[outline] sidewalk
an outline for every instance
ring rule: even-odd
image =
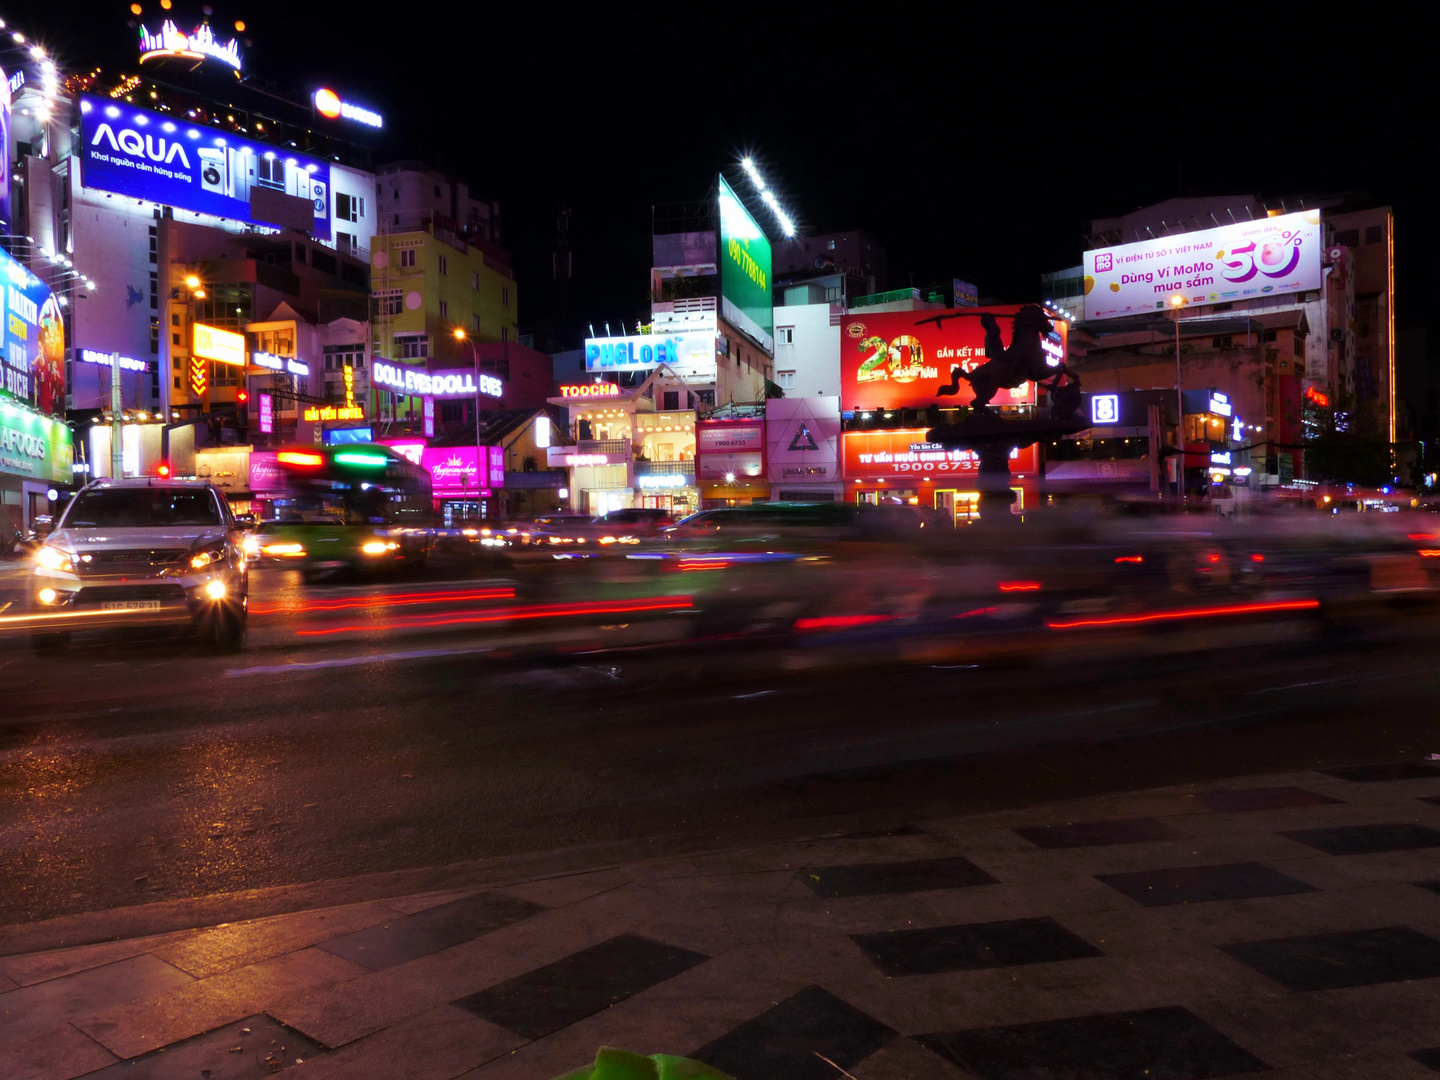
[[[1218,787],[1189,786],[921,823],[897,829],[567,873],[459,894],[431,893],[0,959],[0,1077],[23,1080],[293,1077],[297,1080],[543,1080],[586,1064],[600,1045],[697,1057],[742,1080],[948,1080],[1023,1077],[1217,1077],[1264,1071],[1283,1080],[1440,1077],[1440,767],[1417,763],[1254,777]]]

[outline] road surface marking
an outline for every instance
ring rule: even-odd
[[[470,647],[464,648],[418,650],[336,658],[319,661],[257,666],[226,670],[227,677],[239,677],[261,674],[273,674],[410,659],[486,653],[492,651],[489,647]]]

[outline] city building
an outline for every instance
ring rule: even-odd
[[[1253,485],[1274,485],[1305,477],[1304,447],[1316,428],[1315,409],[1336,408],[1351,422],[1394,444],[1408,422],[1397,398],[1396,349],[1393,314],[1394,262],[1393,215],[1388,207],[1363,207],[1343,196],[1262,201],[1251,194],[1170,200],[1088,225],[1083,266],[1043,275],[1041,287],[1054,307],[1084,316],[1073,361],[1087,387],[1119,391],[1215,389],[1246,417]],[[1168,443],[1173,451],[1177,438],[1172,414]],[[1196,434],[1186,420],[1185,442]]]

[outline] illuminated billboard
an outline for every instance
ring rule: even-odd
[[[442,397],[476,397],[478,393],[500,398],[504,392],[504,382],[493,375],[480,374],[464,369],[431,372],[406,365],[397,365],[376,360],[372,367],[372,380],[375,385],[401,394]]]
[[[669,334],[657,334],[602,338],[586,338],[585,343],[585,361],[587,372],[646,371],[665,363],[678,377],[714,380],[716,373],[716,334],[714,329]]]
[[[719,257],[722,309],[722,317],[738,329],[749,335],[767,351],[773,354],[773,309],[771,273],[772,269],[771,247],[767,237],[722,176],[718,179],[719,190],[720,250]]]
[[[946,481],[964,480],[973,482],[979,471],[979,458],[972,450],[948,449],[939,444],[927,443],[925,429],[891,430],[847,432],[842,436],[844,476],[846,480],[874,481],[879,480],[930,479],[943,489]],[[1036,473],[1038,458],[1034,444],[1011,449],[1009,463],[1012,476]]]
[[[1084,269],[1085,319],[1090,320],[1112,319],[1188,305],[1224,303],[1321,289],[1321,217],[1318,210],[1275,216],[1086,252]]]
[[[46,415],[61,411],[65,408],[65,327],[61,309],[50,288],[23,265],[0,250],[0,287],[3,291],[3,325],[0,334],[0,395],[31,405]]]
[[[1020,304],[985,308],[867,313],[863,308],[844,317],[841,324],[841,408],[847,412],[910,408],[967,406],[975,399],[970,383],[958,377],[957,368],[968,373],[985,362],[985,332],[979,314],[991,312],[999,323],[1003,345],[1010,345],[1011,318],[1020,308]],[[999,389],[990,403],[995,406],[1034,404],[1038,398],[1035,384],[1028,381],[1015,389]],[[1057,319],[1045,347],[1049,359],[1058,365],[1066,357],[1067,325]],[[958,310],[965,313],[936,324],[933,317],[951,315]]]
[[[8,74],[0,67],[0,231],[9,235],[11,219],[10,186],[11,129],[11,103],[12,97]]]
[[[332,236],[329,214],[330,168],[326,162],[291,149],[272,146],[95,95],[81,94],[80,154],[82,186],[220,217],[275,226],[286,224],[270,219],[279,214],[262,208],[266,205],[299,206],[276,197],[289,195],[313,206],[313,236],[325,240]],[[262,209],[252,212],[252,202],[257,202]]]
[[[424,447],[421,456],[421,465],[431,474],[432,494],[437,499],[489,496],[493,490],[504,487],[504,449],[499,446],[484,446],[485,469],[483,478],[477,478],[477,448],[473,446],[444,448]],[[477,479],[483,479],[485,486],[479,487]]]
[[[196,322],[193,327],[193,340],[192,351],[195,356],[233,366],[244,366],[246,362],[246,343],[243,334],[232,332]]]

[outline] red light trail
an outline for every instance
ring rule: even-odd
[[[1207,608],[1191,608],[1134,615],[1047,623],[1048,628],[1056,630],[1067,630],[1081,628],[1132,625],[1156,622],[1285,611],[1316,610],[1321,606],[1317,598],[1303,600],[1257,603]]]

